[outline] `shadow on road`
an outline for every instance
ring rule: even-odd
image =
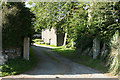
[[[29,71],[24,73],[24,74],[35,75],[70,75],[85,74],[99,74],[100,72],[85,66],[80,64],[78,64],[74,62],[73,62],[70,60],[59,55],[54,52],[53,52],[50,50],[54,47],[49,47],[43,46],[36,45],[32,46],[33,49],[35,54],[38,56],[38,65],[33,68],[33,69]],[[52,59],[47,55],[44,54],[44,52],[46,52],[50,55],[61,61],[60,63]]]
[[[81,79],[79,78],[85,78],[87,80],[86,77],[89,80],[91,78],[93,80],[93,78],[95,79],[104,80],[103,78],[105,78],[105,80],[116,80],[118,79],[115,79],[116,77],[111,76],[98,72],[100,71],[95,70],[83,65],[73,62],[69,59],[63,57],[54,52],[53,52],[50,50],[54,47],[48,47],[36,45],[33,45],[32,47],[34,52],[37,56],[39,61],[38,62],[37,66],[36,66],[32,69],[22,74],[17,75],[13,76],[9,76],[5,78],[8,79],[9,78],[13,79],[12,78],[16,79],[15,78],[19,79],[24,78],[26,80],[27,78],[31,79],[35,78],[33,79],[41,79],[42,77],[42,80],[45,78],[46,80],[46,78],[51,80],[53,80],[49,78],[51,78],[55,79],[55,80],[60,78],[62,80],[62,79],[65,80],[64,78],[68,79],[67,80],[71,78],[74,80],[75,80],[75,78]],[[60,62],[56,61],[56,60],[57,59],[60,60]],[[52,59],[52,57],[57,58],[55,59]],[[110,77],[111,79],[109,79]],[[113,77],[114,79],[112,79]]]

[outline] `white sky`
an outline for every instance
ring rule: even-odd
[[[28,2],[25,2],[25,7],[28,7],[29,8],[35,5],[35,3],[34,3],[31,5],[28,4]]]

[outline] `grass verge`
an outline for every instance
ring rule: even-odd
[[[37,62],[38,62],[38,58],[37,57],[34,53],[31,47],[30,49],[30,60],[28,61],[22,58],[19,58],[8,60],[6,64],[2,65],[2,76],[14,75],[17,74],[22,73],[31,69],[35,66],[36,66]]]
[[[58,47],[54,45],[50,45],[49,43],[42,42],[44,41],[41,39],[34,39],[32,40],[35,44],[40,45],[52,47]]]
[[[48,56],[53,60],[59,63],[62,62],[56,58],[48,53],[49,52],[43,51],[44,54]]]
[[[74,62],[85,65],[92,68],[100,71],[106,73],[108,70],[109,69],[105,67],[105,63],[104,62],[100,60],[96,60],[91,57],[87,55],[79,55],[74,53],[75,49],[64,48],[60,47],[61,48],[52,49],[52,51],[56,52],[62,56],[68,58]]]
[[[36,42],[35,44],[40,45],[52,47],[58,47],[54,45],[49,45]]]

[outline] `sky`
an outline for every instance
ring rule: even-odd
[[[28,2],[25,2],[25,7],[29,7],[27,8],[34,7],[32,6],[36,4],[34,3],[31,5],[28,4]]]

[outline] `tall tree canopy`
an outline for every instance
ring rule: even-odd
[[[3,48],[14,47],[21,47],[23,44],[23,38],[27,36],[31,37],[33,32],[32,23],[33,14],[31,13],[29,9],[25,7],[24,3],[18,2],[11,2],[13,3],[8,2],[7,3],[3,3],[2,6],[2,27],[3,25],[2,29],[2,33],[3,37],[2,38]]]
[[[85,47],[91,44],[87,44],[86,41],[90,41],[87,43],[91,43],[94,38],[97,37],[102,41],[104,41],[108,42],[115,32],[119,27],[119,22],[120,21],[116,22],[116,19],[119,19],[119,2],[100,2],[96,3],[78,2],[37,2],[36,5],[31,8],[31,10],[35,15],[36,16],[34,19],[34,25],[37,32],[38,28],[40,30],[43,28],[48,28],[55,27],[59,33],[60,31],[61,33],[61,29],[63,29],[64,33],[68,33],[67,38],[68,43],[71,43],[72,41],[76,41],[76,47],[80,47],[81,43],[82,43],[81,41],[86,44]]]
[[[43,28],[48,28],[50,29],[52,27],[56,28],[58,33],[62,31],[64,32],[62,33],[66,33],[64,42],[64,46],[66,44],[66,39],[68,39],[67,41],[69,42],[73,41],[73,39],[72,37],[76,36],[75,35],[74,28],[75,30],[76,26],[84,25],[87,20],[87,10],[85,10],[85,8],[88,3],[80,2],[39,2],[39,3],[37,2],[35,6],[31,8],[31,11],[35,14],[36,18],[34,18],[34,26],[37,32],[38,28],[40,30]],[[70,39],[71,37],[72,39]],[[70,35],[67,35],[68,34]]]

